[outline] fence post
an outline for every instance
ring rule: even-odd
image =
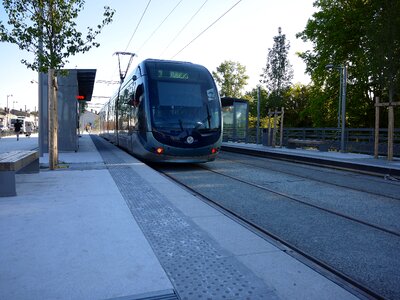
[[[376,158],[377,159],[379,155],[379,118],[380,108],[378,104],[379,104],[379,97],[376,97],[375,100],[375,124],[374,143],[374,158]]]
[[[393,160],[393,144],[394,120],[394,109],[390,102],[388,109],[388,155],[388,160],[391,161]]]
[[[274,116],[274,121],[273,125],[274,125],[273,131],[272,142],[272,146],[275,147],[276,145],[276,121],[278,113],[275,107]]]
[[[271,145],[270,141],[271,135],[270,117],[271,117],[271,109],[269,109],[268,112],[268,118],[267,122],[268,134],[267,145],[269,146]]]

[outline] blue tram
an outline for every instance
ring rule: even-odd
[[[126,78],[118,92],[105,104],[100,113],[100,135],[121,147],[144,161],[164,162],[205,162],[214,160],[220,150],[222,138],[221,103],[217,88],[211,75],[205,67],[186,62],[147,59],[140,63],[132,74]]]

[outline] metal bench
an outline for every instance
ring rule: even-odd
[[[18,150],[4,153],[0,153],[0,197],[12,196],[16,196],[16,186],[15,173],[39,173],[39,155],[38,151],[32,151]]]
[[[287,147],[290,149],[295,149],[297,145],[304,147],[308,146],[309,147],[314,147],[318,148],[319,151],[328,151],[329,147],[329,145],[324,141],[319,140],[299,139],[288,139],[287,143]]]

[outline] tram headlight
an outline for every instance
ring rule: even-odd
[[[157,147],[159,148],[155,148],[157,149],[155,150],[157,154],[161,155],[162,154],[164,153],[164,148],[160,147]]]

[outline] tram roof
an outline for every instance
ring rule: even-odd
[[[235,102],[244,103],[248,103],[248,100],[244,99],[228,97],[221,97],[221,103],[223,107],[226,106],[232,106]]]

